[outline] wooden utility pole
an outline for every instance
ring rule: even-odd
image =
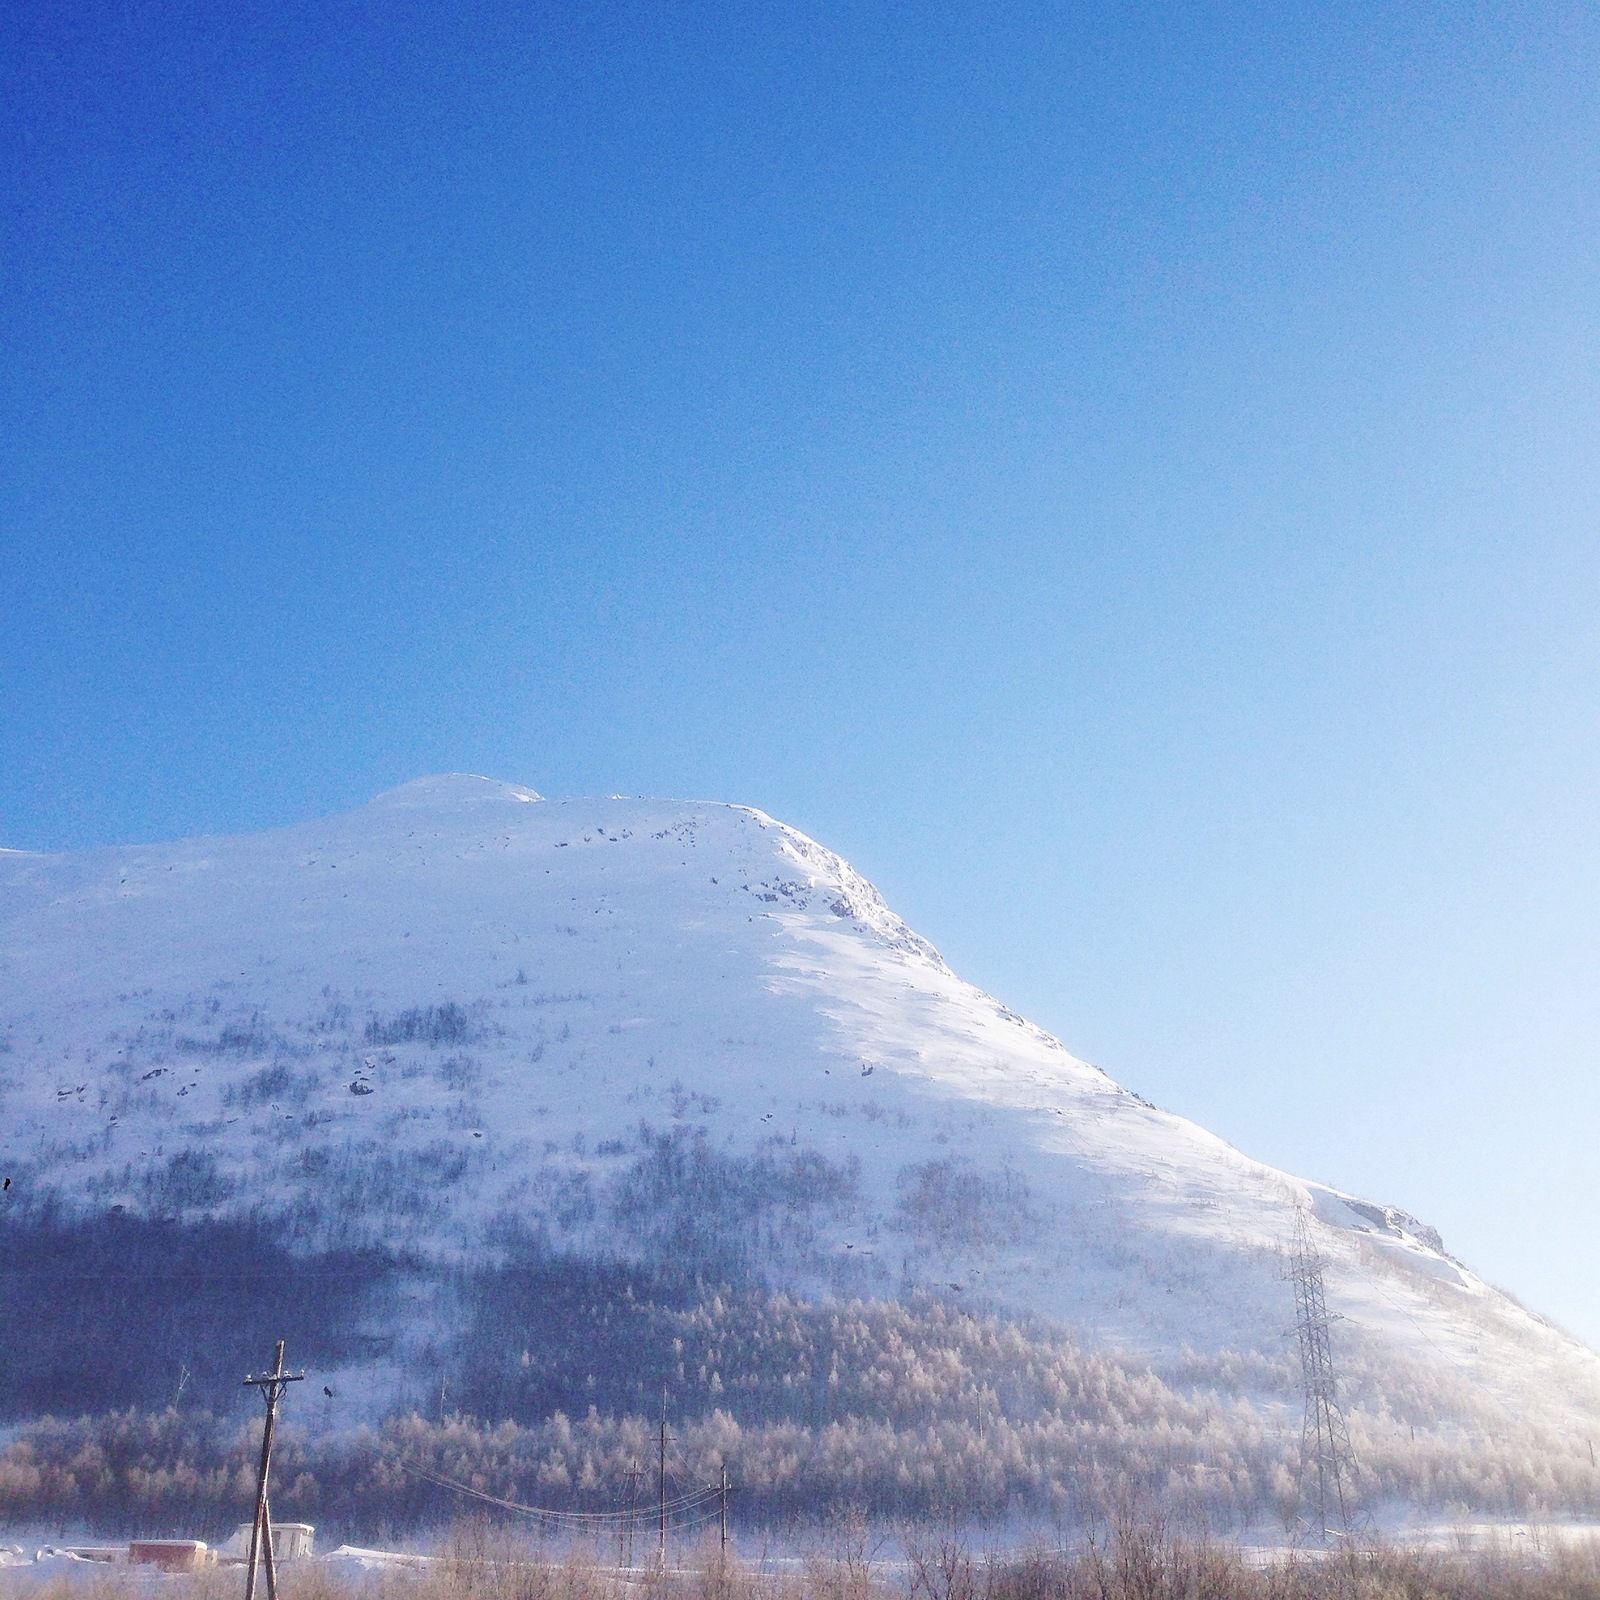
[[[667,1434],[666,1414],[667,1402],[667,1390],[663,1385],[658,1457],[658,1567],[664,1572],[666,1565],[666,1538],[667,1528],[665,1467]]]
[[[276,1572],[272,1545],[268,1485],[272,1444],[278,1403],[288,1384],[305,1378],[304,1370],[297,1374],[285,1373],[283,1363],[285,1341],[280,1339],[276,1346],[274,1371],[259,1376],[247,1375],[244,1385],[259,1387],[266,1404],[266,1415],[258,1473],[257,1493],[248,1560],[245,1600],[254,1600],[258,1562],[264,1547],[268,1600],[277,1600]]]
[[[630,1468],[626,1473],[629,1486],[628,1506],[625,1526],[626,1530],[626,1568],[631,1571],[634,1565],[634,1534],[640,1487],[643,1472],[637,1468]]]
[[[725,1463],[720,1469],[720,1548],[725,1559],[728,1539],[727,1522],[729,1481]]]

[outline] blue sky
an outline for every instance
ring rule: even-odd
[[[47,849],[261,827],[347,806],[421,772],[475,770],[557,793],[670,793],[755,803],[843,851],[955,965],[1129,1084],[1275,1163],[1418,1211],[1484,1273],[1600,1343],[1600,995],[1597,248],[1600,17],[1587,5],[193,5],[13,6],[0,25],[0,841]]]

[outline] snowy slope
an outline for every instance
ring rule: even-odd
[[[507,784],[453,775],[410,783],[349,814],[259,835],[60,855],[0,854],[0,1158],[16,1201],[52,1190],[75,1206],[195,1216],[262,1210],[291,1219],[306,1249],[369,1238],[437,1260],[474,1259],[516,1228],[538,1227],[567,1248],[639,1252],[603,1200],[651,1131],[703,1129],[707,1148],[754,1160],[765,1150],[811,1152],[843,1185],[770,1245],[769,1273],[811,1293],[894,1295],[916,1286],[1067,1320],[1086,1338],[1164,1363],[1240,1351],[1282,1363],[1293,1312],[1281,1265],[1298,1203],[1312,1206],[1349,1348],[1556,1421],[1600,1412],[1600,1360],[1472,1275],[1420,1222],[1266,1168],[1186,1120],[1154,1108],[955,975],[838,856],[755,810],[730,805],[616,798],[552,801]]]

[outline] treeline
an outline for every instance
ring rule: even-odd
[[[553,1415],[649,1413],[664,1387],[682,1416],[725,1412],[744,1425],[798,1424],[814,1428],[858,1418],[910,1429],[946,1421],[1096,1419],[1118,1427],[1166,1424],[1191,1432],[1213,1411],[1252,1392],[1293,1389],[1287,1364],[1187,1359],[1184,1388],[1203,1397],[1186,1398],[1143,1363],[1112,1354],[1082,1350],[1060,1325],[970,1312],[921,1291],[905,1300],[812,1301],[750,1288],[708,1288],[688,1276],[640,1268],[536,1258],[471,1278],[474,1314],[450,1373],[450,1391],[470,1415],[533,1424]]]
[[[1000,1521],[1026,1515],[1083,1524],[1132,1496],[1220,1531],[1292,1519],[1297,1504],[1293,1441],[1234,1415],[1182,1423],[1182,1411],[1124,1415],[1109,1406],[1093,1414],[1060,1414],[1025,1422],[1003,1417],[903,1425],[854,1417],[818,1427],[790,1423],[742,1424],[725,1411],[673,1424],[668,1476],[674,1495],[713,1483],[724,1466],[735,1485],[735,1520],[745,1525],[813,1520],[852,1506],[879,1520],[930,1519],[957,1505],[965,1517]],[[314,1438],[285,1426],[275,1453],[274,1511],[359,1541],[441,1526],[478,1503],[455,1484],[495,1499],[555,1510],[592,1511],[651,1505],[657,1435],[653,1417],[590,1415],[575,1419],[559,1414],[537,1425],[397,1417],[379,1427]],[[0,1521],[80,1523],[100,1531],[150,1534],[231,1530],[248,1508],[260,1425],[170,1410],[31,1423],[0,1454]],[[1358,1496],[1376,1504],[1398,1497],[1445,1512],[1541,1518],[1600,1514],[1600,1481],[1585,1457],[1530,1457],[1499,1440],[1410,1442],[1393,1434],[1379,1444],[1368,1438]]]
[[[693,1275],[523,1249],[502,1266],[459,1275],[455,1336],[408,1354],[418,1409],[434,1410],[442,1382],[457,1414],[430,1422],[403,1415],[371,1429],[335,1431],[340,1401],[296,1397],[325,1435],[284,1434],[278,1512],[358,1530],[424,1527],[450,1518],[460,1501],[428,1478],[448,1477],[502,1498],[560,1509],[616,1509],[652,1460],[652,1433],[663,1387],[670,1392],[679,1476],[706,1483],[725,1465],[738,1483],[741,1516],[779,1520],[857,1503],[878,1516],[919,1516],[953,1503],[994,1518],[1022,1511],[1072,1517],[1131,1487],[1226,1526],[1285,1515],[1295,1499],[1300,1405],[1288,1348],[1281,1357],[1188,1354],[1164,1372],[1128,1355],[1081,1349],[1058,1324],[972,1312],[936,1296],[815,1302]],[[0,1274],[9,1337],[0,1344],[0,1405],[10,1418],[87,1417],[31,1421],[0,1458],[0,1518],[62,1517],[124,1528],[229,1527],[254,1450],[237,1380],[266,1356],[261,1329],[289,1337],[293,1359],[325,1372],[383,1354],[361,1328],[382,1325],[384,1300],[416,1268],[364,1251],[294,1258],[258,1226],[103,1219],[93,1225],[36,1216],[27,1230],[5,1229]],[[1351,1348],[1347,1363],[1350,1430],[1366,1498],[1505,1514],[1600,1514],[1600,1475],[1586,1441],[1508,1412],[1481,1393],[1462,1401],[1437,1371]],[[774,1149],[762,1179],[799,1214],[849,1178]],[[650,1147],[665,1176],[695,1168],[697,1149],[661,1140]]]
[[[1199,1439],[1169,1429],[1051,1420],[1032,1423],[947,1421],[913,1428],[853,1418],[817,1429],[794,1424],[742,1426],[725,1412],[674,1426],[670,1473],[675,1492],[712,1482],[725,1465],[734,1483],[737,1520],[743,1523],[812,1519],[851,1505],[884,1518],[931,1516],[954,1504],[976,1518],[1027,1510],[1077,1519],[1127,1493],[1130,1486],[1231,1524],[1290,1509],[1294,1485],[1272,1449],[1238,1452],[1218,1431],[1202,1461]],[[649,1416],[606,1418],[593,1414],[575,1421],[561,1415],[533,1427],[449,1418],[441,1425],[410,1415],[369,1430],[314,1439],[285,1427],[276,1446],[273,1501],[277,1517],[335,1527],[346,1537],[392,1535],[445,1524],[476,1502],[436,1481],[444,1478],[501,1499],[553,1509],[613,1510],[631,1503],[641,1470],[652,1485],[656,1426]],[[231,1529],[248,1510],[260,1426],[170,1410],[31,1424],[0,1455],[0,1521],[84,1524],[98,1531],[157,1534]]]

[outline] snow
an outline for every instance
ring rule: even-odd
[[[257,835],[65,854],[0,854],[0,1160],[20,1199],[49,1187],[84,1208],[145,1208],[174,1155],[207,1152],[230,1194],[185,1202],[216,1212],[313,1204],[304,1156],[414,1163],[441,1176],[421,1201],[367,1217],[384,1242],[447,1261],[481,1253],[495,1224],[522,1213],[564,1175],[604,1179],[637,1144],[639,1125],[700,1129],[715,1149],[748,1154],[779,1140],[859,1167],[860,1197],[811,1262],[775,1263],[809,1293],[895,1294],[916,1285],[1070,1322],[1085,1340],[1171,1362],[1190,1352],[1258,1351],[1281,1363],[1294,1312],[1281,1267],[1298,1205],[1310,1207],[1328,1264],[1328,1297],[1354,1339],[1554,1420],[1600,1404],[1600,1363],[1594,1354],[1483,1283],[1416,1220],[1264,1166],[1187,1120],[1151,1106],[953,972],[846,863],[817,843],[747,806],[646,799],[543,799],[532,790],[457,773],[407,784],[350,813]],[[990,1206],[984,1236],[931,1242],[909,1220],[905,1196],[918,1171],[969,1173]]]

